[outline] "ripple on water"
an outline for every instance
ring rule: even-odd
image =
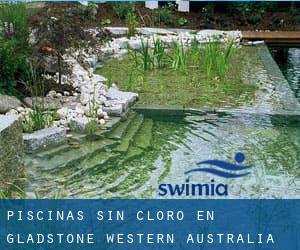
[[[216,182],[220,181],[228,183],[230,187],[230,198],[299,198],[300,183],[299,179],[300,147],[300,131],[299,122],[289,123],[285,116],[282,123],[266,115],[254,115],[236,114],[232,115],[215,116],[214,120],[208,117],[195,115],[169,120],[152,117],[153,123],[151,134],[151,146],[142,149],[135,144],[134,136],[130,143],[128,150],[123,152],[115,152],[113,143],[107,148],[96,151],[92,154],[86,147],[86,156],[79,160],[75,160],[66,167],[59,166],[63,160],[67,161],[78,152],[74,149],[67,153],[63,152],[53,157],[50,164],[47,159],[39,158],[30,159],[28,170],[32,185],[28,188],[38,191],[42,196],[49,197],[54,196],[59,190],[59,196],[67,197],[112,198],[143,198],[157,197],[157,188],[159,183],[170,183],[177,184],[184,183],[186,177],[183,172],[196,167],[197,162],[209,159],[219,159],[234,162],[234,156],[236,152],[243,152],[246,156],[245,164],[253,165],[252,172],[249,176],[233,180],[225,180],[219,177],[214,177]],[[203,173],[196,173],[189,176],[191,182],[199,183],[210,181],[213,176]],[[89,142],[93,150],[99,144]]]

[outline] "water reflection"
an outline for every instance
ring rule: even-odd
[[[300,102],[300,48],[275,47],[271,47],[270,50],[273,57],[278,64],[284,75],[289,83],[297,98]]]

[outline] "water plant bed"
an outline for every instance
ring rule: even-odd
[[[258,87],[257,83],[258,79],[250,81],[245,81],[245,72],[254,71],[249,68],[261,63],[254,47],[247,47],[236,50],[224,76],[213,75],[207,76],[207,66],[203,58],[201,61],[201,50],[199,56],[199,63],[192,62],[194,55],[187,56],[187,68],[184,72],[172,69],[171,64],[161,69],[152,69],[148,71],[138,70],[135,66],[135,62],[130,57],[121,59],[112,59],[104,63],[103,67],[97,70],[96,72],[108,78],[110,82],[115,83],[123,90],[128,90],[139,93],[139,103],[144,104],[179,105],[190,107],[235,107],[253,101],[255,97],[255,92]],[[247,63],[251,60],[251,64]]]
[[[27,155],[27,174],[31,183],[25,190],[36,191],[42,197],[55,197],[58,193],[59,197],[96,198],[158,198],[158,184],[163,183],[178,184],[185,183],[186,177],[184,172],[196,166],[195,163],[212,157],[232,162],[235,153],[242,150],[246,156],[245,164],[253,164],[253,169],[250,175],[241,179],[237,179],[228,181],[230,188],[229,198],[298,198],[300,191],[300,178],[297,164],[300,160],[300,133],[299,128],[300,120],[294,117],[263,115],[257,115],[241,113],[231,114],[192,115],[184,114],[180,116],[162,116],[143,114],[130,114],[129,121],[121,121],[106,137],[115,139],[96,139],[92,141],[83,141],[78,149],[65,149],[60,155],[54,154],[51,159],[47,153],[39,156]],[[213,176],[201,173],[189,176],[191,182],[208,182]],[[116,131],[126,130],[120,136],[116,137]],[[215,182],[220,180],[214,176]],[[190,198],[184,195],[180,198]]]

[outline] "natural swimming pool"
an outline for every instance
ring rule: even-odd
[[[203,183],[222,182],[229,186],[229,198],[299,198],[300,182],[299,170],[300,152],[300,132],[299,127],[300,119],[298,115],[285,114],[281,105],[285,98],[281,98],[284,91],[280,91],[272,86],[269,74],[262,64],[255,64],[251,70],[258,69],[259,74],[248,73],[248,78],[252,79],[260,75],[259,85],[269,86],[267,90],[261,91],[253,105],[248,107],[242,105],[238,110],[222,112],[183,112],[179,115],[153,114],[147,111],[131,112],[127,120],[121,122],[109,131],[101,131],[96,139],[88,140],[81,135],[74,136],[73,142],[27,156],[26,164],[29,181],[28,191],[33,191],[44,197],[114,198],[160,198],[158,191],[159,184],[184,185],[188,183]],[[184,174],[189,170],[197,167],[196,162],[212,159],[216,159],[234,163],[234,158],[237,152],[243,152],[246,157],[244,164],[252,165],[251,174],[239,179],[225,179],[206,173]],[[204,195],[200,197],[192,197],[185,195],[174,197],[166,194],[165,198],[209,198]]]

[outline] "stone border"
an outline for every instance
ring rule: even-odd
[[[300,114],[300,105],[288,83],[288,82],[281,71],[279,67],[273,58],[266,45],[261,45],[256,47],[260,58],[271,79],[277,93],[280,101],[283,107],[283,110],[279,110],[278,109],[279,113],[283,111],[293,112],[296,114]]]

